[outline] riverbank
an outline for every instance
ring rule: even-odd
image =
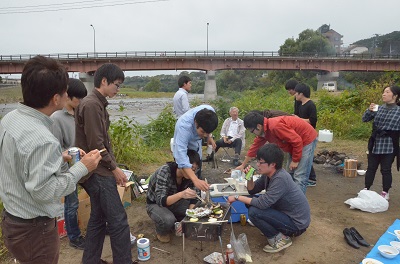
[[[111,121],[115,121],[124,116],[126,116],[131,119],[133,119],[140,124],[147,124],[152,118],[156,118],[163,109],[168,106],[172,107],[172,98],[135,98],[118,97],[114,98],[108,99],[109,104],[107,108],[109,112]],[[0,117],[4,116],[11,111],[17,108],[18,103],[8,103],[6,104],[0,104]],[[203,94],[188,94],[189,98],[189,101],[196,100],[203,100],[204,96]]]

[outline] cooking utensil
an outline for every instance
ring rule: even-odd
[[[159,251],[169,254],[171,254],[171,252],[158,248],[153,246],[152,248]]]
[[[196,198],[200,200],[202,203],[206,204],[207,202],[197,194],[196,193]]]
[[[224,200],[228,203],[229,203],[227,198],[224,196],[222,196]],[[232,208],[234,212],[237,213],[237,210],[232,206],[231,205],[231,210]]]

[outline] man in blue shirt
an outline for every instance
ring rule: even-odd
[[[173,149],[173,155],[179,168],[182,169],[186,176],[190,179],[197,188],[203,191],[208,191],[209,185],[204,181],[199,179],[201,177],[201,163],[200,165],[199,178],[196,175],[192,170],[192,166],[187,155],[187,150],[190,149],[197,151],[202,158],[202,138],[207,137],[208,145],[212,145],[215,149],[215,143],[210,134],[218,127],[218,118],[213,108],[208,105],[201,105],[191,109],[179,118],[175,126]]]

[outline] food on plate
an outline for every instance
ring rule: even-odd
[[[375,259],[371,258],[367,258],[363,260],[362,263],[363,264],[383,264],[383,263]]]
[[[217,210],[212,212],[217,215],[223,214],[223,211],[221,210]]]
[[[210,222],[215,222],[218,220],[215,218],[210,217],[208,220]]]
[[[190,222],[197,222],[199,219],[195,217],[191,218],[190,217]]]

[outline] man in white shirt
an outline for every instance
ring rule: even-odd
[[[191,79],[187,76],[181,76],[178,81],[179,89],[175,94],[173,100],[173,111],[176,116],[177,120],[182,115],[187,112],[190,108],[188,97],[188,93],[191,89],[192,84],[191,83]]]
[[[216,147],[215,152],[217,152],[220,147],[227,147],[235,149],[235,156],[233,160],[234,165],[237,166],[239,165],[239,160],[240,152],[242,148],[245,144],[245,129],[243,121],[238,117],[239,109],[236,107],[231,107],[229,113],[231,117],[226,119],[223,124],[220,134],[222,138],[216,141]]]

